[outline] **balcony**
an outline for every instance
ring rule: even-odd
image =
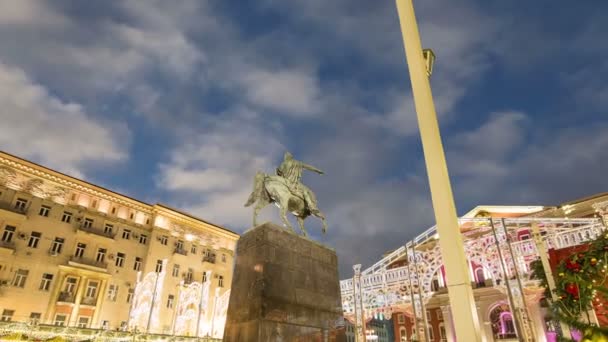
[[[97,299],[94,297],[84,297],[83,299],[82,297],[81,304],[84,305],[91,306],[95,306],[96,304]]]
[[[185,249],[181,248],[175,248],[173,253],[176,254],[182,255],[187,257],[188,253]]]
[[[96,260],[85,258],[73,256],[69,258],[68,264],[71,266],[79,267],[96,271],[103,271],[107,273],[108,263],[104,262],[100,262]]]
[[[22,209],[23,208],[18,208],[11,204],[6,202],[0,202],[0,213],[2,213],[11,218],[15,220],[25,220],[26,218],[27,207]]]
[[[11,242],[0,241],[0,254],[3,255],[10,255],[14,254],[16,249],[15,244],[12,240]]]
[[[109,239],[114,240],[116,233],[112,232],[113,233],[107,233],[102,229],[100,229],[92,227],[88,227],[84,225],[84,223],[78,226],[78,232],[82,232],[88,234],[92,234]]]
[[[70,303],[74,303],[75,301],[75,297],[74,293],[68,292],[60,292],[59,296],[58,297],[57,302]]]
[[[217,263],[216,262],[216,256],[215,254],[211,254],[203,257],[202,262],[207,262],[213,264]]]

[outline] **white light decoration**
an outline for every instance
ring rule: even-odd
[[[196,336],[196,326],[198,322],[202,323],[208,310],[208,299],[209,295],[210,281],[204,283],[194,282],[190,284],[183,286],[180,291],[175,323],[175,335],[184,336]],[[202,330],[199,325],[199,336],[204,336]]]
[[[144,276],[142,281],[139,281],[140,275],[138,273],[138,281],[135,289],[133,301],[133,308],[130,315],[129,326],[140,331],[155,332],[159,326],[159,314],[162,292],[167,266],[167,259],[163,260],[162,272],[158,273],[154,272],[149,272]]]

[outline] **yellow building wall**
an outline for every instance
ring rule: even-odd
[[[81,317],[88,317],[87,328],[126,329],[133,304],[127,301],[129,294],[137,285],[139,272],[134,269],[136,257],[141,259],[141,276],[155,271],[157,260],[165,261],[166,275],[155,300],[159,306],[159,324],[150,328],[148,332],[171,334],[174,329],[180,286],[188,283],[187,272],[192,269],[192,282],[202,282],[204,272],[211,272],[209,306],[200,320],[211,324],[215,291],[218,287],[220,296],[229,290],[232,278],[234,254],[238,234],[162,205],[150,205],[0,152],[0,237],[6,241],[0,241],[0,312],[3,320],[28,322],[33,312],[41,315],[40,324],[58,324],[56,315],[67,315],[65,325],[78,326]],[[52,274],[53,278],[48,289],[40,289],[44,273]],[[36,247],[27,247],[33,232],[42,233]],[[52,249],[56,238],[63,239],[61,251],[55,254]],[[77,279],[71,295],[66,294],[69,277]],[[27,275],[23,288],[17,278],[20,270],[27,270]],[[87,245],[81,257],[75,257],[78,243]],[[103,262],[96,261],[99,248],[106,249]],[[50,207],[49,216],[40,216],[41,206]],[[204,255],[207,250],[216,256],[212,264]],[[70,223],[61,222],[65,212],[72,214]],[[125,256],[122,266],[116,263],[120,252]],[[87,288],[90,282],[97,282],[96,292]],[[22,211],[17,203],[20,198],[27,203]],[[9,240],[6,227],[16,227]],[[175,296],[172,307],[167,305],[169,295]],[[172,272],[175,264],[179,265],[179,271],[175,276]],[[103,231],[107,225],[112,225],[112,232]],[[223,276],[223,286],[219,288],[219,276]],[[175,250],[180,240],[183,246],[181,250]],[[87,298],[91,291],[95,292],[95,298]],[[87,219],[92,220],[90,227],[85,226]],[[139,242],[144,234],[146,238],[145,244]],[[148,327],[137,327],[140,331]],[[116,296],[109,290],[114,289]]]

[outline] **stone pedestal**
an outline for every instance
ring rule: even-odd
[[[266,223],[249,230],[242,235],[237,246],[235,267],[224,335],[224,342],[330,341],[337,321],[342,315],[337,263],[337,257],[335,251],[318,243],[290,232],[275,224]]]

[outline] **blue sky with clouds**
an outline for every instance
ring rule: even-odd
[[[306,174],[303,180],[314,189],[330,224],[329,234],[321,238],[319,224],[311,218],[308,229],[320,240],[337,248],[343,277],[350,276],[350,264],[370,264],[385,252],[432,225],[433,215],[394,1],[310,0],[238,2],[216,1],[68,1],[0,0],[0,149],[153,203],[162,202],[241,232],[250,226],[251,210],[243,207],[256,169],[272,172],[287,148],[298,158],[325,170],[325,175]],[[464,0],[415,1],[424,46],[434,48],[437,58],[432,83],[458,209],[461,214],[479,204],[554,204],[606,190],[605,174],[608,166],[608,43],[607,3],[603,1],[538,1],[525,3]],[[277,219],[270,207],[261,215],[266,219]]]

